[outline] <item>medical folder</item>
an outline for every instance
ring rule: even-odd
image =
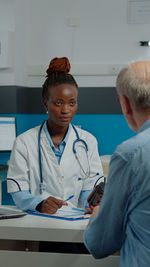
[[[64,207],[59,209],[56,213],[53,214],[41,213],[37,211],[28,211],[26,212],[30,215],[34,215],[38,216],[51,218],[63,220],[73,221],[78,220],[82,220],[89,219],[90,215],[91,214],[86,214],[85,216],[85,210],[80,209],[76,208],[71,208],[71,209],[66,207],[65,205]]]

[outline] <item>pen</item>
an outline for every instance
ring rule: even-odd
[[[65,202],[69,200],[75,196],[73,195],[69,196],[65,201],[64,199]]]
[[[85,210],[83,209],[81,209],[73,207],[72,210],[81,212],[85,212]]]

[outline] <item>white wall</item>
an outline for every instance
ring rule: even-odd
[[[138,43],[141,40],[149,40],[149,24],[129,24],[127,21],[127,4],[128,0],[39,0],[0,0],[0,30],[14,31],[13,62],[12,68],[0,70],[0,85],[13,85],[36,86],[41,86],[44,80],[45,71],[50,61],[53,57],[67,56],[70,60],[72,66],[80,67],[80,65],[91,66],[92,68],[99,68],[99,75],[93,76],[86,75],[82,76],[75,76],[79,86],[115,86],[116,75],[108,75],[108,68],[105,74],[103,69],[112,64],[125,64],[131,61],[139,59],[150,59],[150,48],[146,47],[140,47]],[[75,18],[79,24],[76,28],[68,25],[68,18]],[[31,76],[31,72],[35,74],[39,73],[39,76]],[[101,64],[96,67],[96,64]]]
[[[13,0],[12,1],[8,0],[4,1],[5,0],[0,0],[0,32],[1,30],[6,31],[10,31],[14,32],[15,28],[14,13],[14,5]],[[14,84],[14,70],[10,69],[0,69],[0,85],[10,84]],[[1,34],[0,36],[0,42],[1,40]],[[0,59],[1,61],[1,56]]]

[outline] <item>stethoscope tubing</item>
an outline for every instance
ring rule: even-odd
[[[90,166],[89,160],[88,155],[88,146],[86,142],[82,139],[80,138],[77,130],[74,125],[72,125],[73,129],[74,130],[76,135],[76,139],[73,143],[73,148],[72,146],[73,153],[74,153],[80,167],[85,175],[85,176],[92,178],[98,175],[99,175],[99,173],[95,173],[97,174],[91,177],[90,176],[90,167],[89,168],[89,172],[87,175],[83,168],[81,164],[79,158],[78,160],[77,152],[75,147],[78,142],[81,142],[83,145],[85,149],[87,156],[88,165]],[[43,127],[45,123],[45,120],[40,127],[38,135],[38,146],[39,162],[40,179],[40,194],[42,194],[43,188],[43,181],[42,168],[41,151],[41,145],[40,141],[41,133]],[[80,178],[80,180],[84,180],[87,178]],[[103,177],[103,176],[97,179],[96,184],[98,180]]]
[[[100,174],[98,173],[96,173],[96,175],[90,177],[90,167],[89,168],[89,175],[87,175],[83,168],[77,155],[77,152],[75,146],[78,143],[76,142],[81,142],[83,145],[85,149],[87,155],[88,165],[90,166],[88,156],[88,146],[86,142],[82,139],[80,138],[78,133],[74,125],[72,125],[73,128],[75,132],[77,138],[76,139],[73,143],[73,145],[72,149],[78,162],[80,167],[87,178],[90,178],[88,177],[92,178]],[[40,181],[40,194],[42,194],[43,188],[43,179],[42,168],[41,151],[41,141],[40,143],[41,136],[41,132],[44,125],[46,121],[44,121],[40,127],[38,134],[38,157],[39,163]],[[19,191],[22,191],[20,186],[18,182],[16,180],[11,178],[7,178],[7,180],[11,180],[11,181],[15,182],[19,189]],[[98,180],[102,178],[104,176],[102,176],[98,178],[94,186],[97,184]],[[85,180],[86,178],[80,178],[80,180]]]
[[[44,121],[40,127],[38,135],[38,154],[39,164],[40,180],[40,194],[42,194],[43,181],[42,166],[41,151],[41,141],[40,143],[41,137],[41,132],[46,121]],[[74,125],[72,125],[73,128],[75,132],[76,136],[77,139],[73,142],[73,149],[72,147],[73,152],[75,155],[82,170],[84,171],[78,159],[77,154],[75,147],[75,146],[77,142],[81,142],[84,146],[87,154],[88,152],[88,146],[86,142],[82,139],[80,139],[79,135]],[[88,155],[87,156],[88,158]]]
[[[42,167],[41,152],[41,145],[40,141],[41,137],[40,139],[41,135],[41,132],[43,127],[45,123],[45,120],[40,127],[38,135],[38,152],[39,164],[40,178],[40,194],[42,194],[42,188],[43,182]]]
[[[15,182],[19,189],[19,191],[22,191],[20,185],[19,184],[15,179],[11,178],[7,178],[7,182],[9,180]]]

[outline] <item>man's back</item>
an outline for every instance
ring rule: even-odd
[[[125,151],[121,156],[128,161],[127,175],[124,179],[128,179],[130,193],[127,202],[126,212],[124,220],[124,226],[126,229],[126,235],[125,240],[123,244],[121,254],[122,254],[121,261],[121,266],[150,266],[150,207],[150,148],[150,120],[148,120],[141,129],[139,134],[130,140],[121,145],[117,152],[120,153],[120,149]],[[128,186],[126,183],[126,190]]]
[[[120,249],[121,249],[121,257],[120,266],[137,267],[150,266],[150,185],[150,162],[149,158],[150,152],[150,119],[143,126],[139,134],[131,139],[118,146],[112,157],[109,171],[108,180],[97,217],[93,219],[91,224],[87,229],[84,238],[86,245],[94,257],[101,258],[111,254]]]

